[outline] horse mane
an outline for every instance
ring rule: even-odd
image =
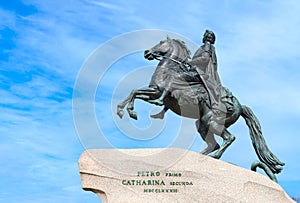
[[[187,47],[184,41],[177,39],[171,39],[174,41],[178,43],[184,52],[184,55],[187,57],[183,59],[185,61],[191,58],[191,52]]]

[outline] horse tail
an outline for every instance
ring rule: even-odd
[[[277,183],[278,182],[276,177],[275,175],[267,165],[260,161],[257,160],[255,161],[251,164],[251,170],[256,172],[256,168],[258,167],[264,170],[265,174],[266,173],[270,179]]]
[[[246,123],[249,128],[251,140],[256,153],[260,161],[264,163],[274,174],[280,173],[282,169],[282,166],[284,166],[284,163],[279,160],[269,149],[263,136],[260,124],[257,118],[249,107],[242,105],[242,111],[241,116],[245,119]]]

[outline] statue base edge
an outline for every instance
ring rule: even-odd
[[[246,169],[188,150],[172,148],[163,149],[151,148],[141,149],[90,149],[83,152],[78,162],[82,186],[84,190],[93,192],[101,199],[103,203],[112,202],[116,203],[120,202],[124,203],[145,202],[236,202],[294,202],[277,183],[262,175]],[[171,156],[177,153],[183,155],[177,162],[167,168],[160,170],[155,170],[152,168],[161,168],[160,160],[155,160],[145,161],[145,157],[161,152],[162,151]],[[142,157],[141,161],[131,160],[121,156],[115,157],[116,151],[126,155]],[[146,172],[153,172],[155,176],[146,176]],[[160,192],[168,190],[177,190],[177,192]],[[181,174],[181,176],[167,176],[168,173],[175,175]],[[162,180],[165,184],[160,184]],[[157,171],[160,175],[156,176]],[[128,171],[132,171],[129,175]],[[154,181],[158,181],[156,185]],[[119,168],[114,167],[119,166]]]

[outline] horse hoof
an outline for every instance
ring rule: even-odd
[[[217,159],[221,158],[219,157],[221,156],[215,153],[213,154],[209,154],[209,156],[213,158]]]
[[[117,114],[122,120],[124,113],[124,112],[125,111],[121,110],[117,112]]]
[[[207,155],[211,152],[205,149],[204,150],[200,152],[200,154]]]
[[[135,112],[131,112],[129,115],[130,115],[130,117],[136,120],[137,120],[137,114]]]
[[[221,145],[217,144],[214,146],[208,147],[204,149],[204,150],[199,153],[206,155],[207,155],[219,149],[221,147],[219,146]],[[215,156],[214,158],[216,158]]]
[[[154,114],[156,115],[150,115],[151,118],[158,119],[163,119],[165,117],[159,114]]]

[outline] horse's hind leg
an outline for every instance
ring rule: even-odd
[[[223,143],[220,148],[221,149],[218,149],[215,153],[211,155],[213,157],[219,159],[225,151],[232,143],[235,139],[235,137],[226,129],[224,129],[223,133],[220,135],[223,139]]]
[[[208,130],[207,125],[206,125],[199,120],[197,120],[196,123],[197,130],[201,136],[203,140],[207,143],[207,147],[199,153],[201,153],[206,155],[220,148],[219,144],[216,141],[214,137],[214,134]]]

